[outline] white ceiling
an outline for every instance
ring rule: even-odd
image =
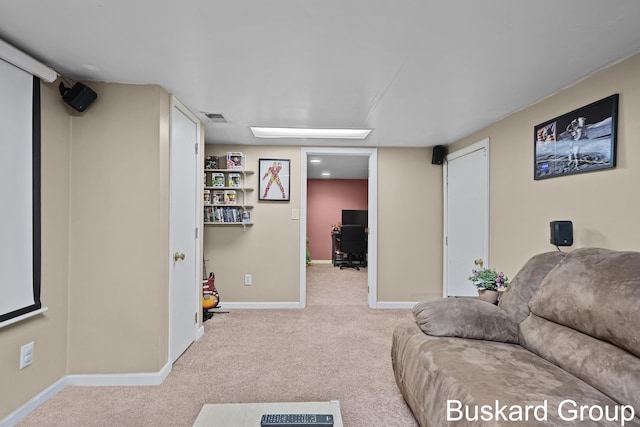
[[[313,155],[308,155],[307,168],[307,179],[368,179],[369,156],[330,154],[317,154]],[[331,175],[327,176],[323,175],[323,172],[327,172]],[[313,162],[313,160],[318,160],[318,163]]]
[[[70,79],[162,85],[195,112],[223,113],[231,123],[205,126],[207,143],[333,146],[428,146],[451,143],[539,100],[612,63],[640,51],[640,1],[634,0],[396,0],[244,0],[234,1],[202,0],[1,0],[0,5],[0,37],[51,66]],[[253,137],[248,126],[373,128],[366,141],[308,140],[259,140]]]

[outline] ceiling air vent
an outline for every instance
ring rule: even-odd
[[[229,122],[225,116],[221,113],[209,113],[203,112],[204,116],[212,123],[227,123]]]

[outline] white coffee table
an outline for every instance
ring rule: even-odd
[[[260,423],[262,415],[268,413],[288,413],[295,414],[304,413],[327,414],[333,414],[334,418],[334,427],[343,427],[339,401],[332,401],[328,402],[293,402],[271,403],[242,403],[220,404],[205,404],[192,427],[260,427]]]

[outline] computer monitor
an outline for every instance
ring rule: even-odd
[[[342,224],[345,225],[355,224],[356,225],[363,225],[364,227],[368,227],[368,210],[342,210]]]

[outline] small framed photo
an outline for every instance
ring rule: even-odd
[[[545,122],[534,127],[534,180],[538,180],[566,175],[587,172],[616,167],[616,152],[618,101],[619,95],[615,94],[608,97]]]
[[[290,201],[290,159],[259,159],[259,174],[260,178],[259,189],[259,200],[278,201]]]

